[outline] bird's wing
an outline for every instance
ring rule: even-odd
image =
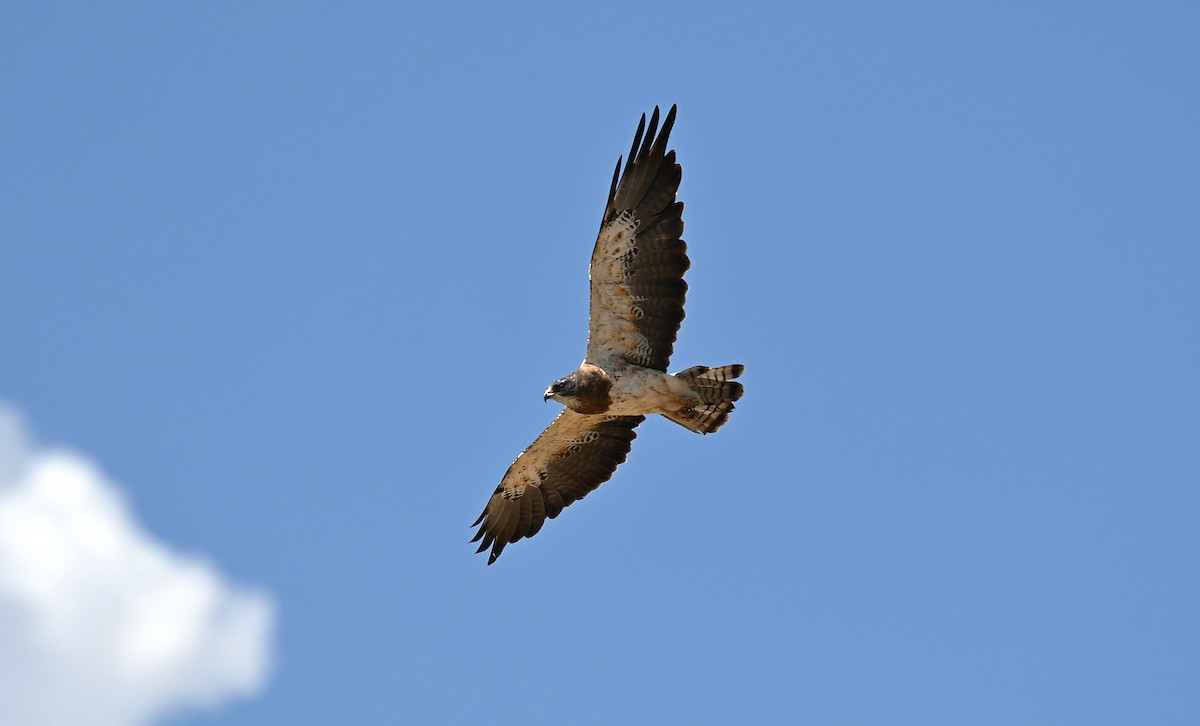
[[[619,158],[590,266],[591,287],[589,333],[586,361],[601,365],[614,360],[666,371],[682,318],[687,287],[682,277],[690,265],[683,239],[682,203],[675,200],[682,173],[674,152],[665,150],[677,109],[673,105],[658,131],[659,110],[656,106],[647,129],[643,114],[623,174]]]
[[[644,420],[644,416],[616,416],[582,415],[565,408],[543,433],[517,457],[495,490],[483,512],[473,525],[480,527],[472,542],[482,540],[478,553],[491,547],[489,566],[497,559],[506,545],[537,533],[547,518],[555,518],[566,506],[585,496],[611,477],[618,465],[625,461],[635,435],[634,429]]]

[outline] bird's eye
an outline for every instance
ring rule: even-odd
[[[555,382],[551,387],[551,391],[557,393],[561,391],[564,385],[560,382]]]

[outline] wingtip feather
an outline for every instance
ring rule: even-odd
[[[642,140],[646,124],[646,115],[643,113],[640,119],[638,127],[627,159],[624,173],[628,174],[633,165],[636,156]]]

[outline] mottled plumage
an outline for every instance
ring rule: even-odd
[[[480,528],[471,542],[481,541],[478,552],[491,548],[490,565],[508,544],[537,533],[547,518],[555,518],[562,509],[608,480],[629,452],[636,428],[648,414],[659,414],[697,433],[709,434],[724,424],[744,389],[734,380],[744,371],[741,365],[714,367],[696,366],[673,375],[666,372],[683,315],[687,285],[682,278],[690,265],[683,239],[682,203],[675,200],[682,173],[674,153],[666,148],[677,110],[673,105],[659,129],[659,111],[656,107],[648,123],[643,114],[625,166],[618,160],[591,260],[589,333],[585,360],[577,371],[551,384],[543,398],[562,402],[567,408],[512,464],[474,525]]]

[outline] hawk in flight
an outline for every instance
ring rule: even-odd
[[[695,366],[671,375],[666,371],[682,319],[687,285],[682,277],[690,265],[683,239],[682,203],[675,200],[682,173],[674,152],[666,149],[677,111],[673,105],[660,128],[657,106],[648,123],[643,113],[624,169],[618,159],[590,266],[590,318],[586,356],[578,370],[552,383],[543,395],[566,406],[548,428],[513,462],[473,526],[480,527],[471,542],[482,541],[477,552],[491,548],[488,564],[495,562],[507,544],[535,535],[547,520],[609,479],[627,456],[638,425],[650,414],[659,414],[701,435],[714,432],[725,422],[744,389],[735,379],[743,372],[743,365]]]

